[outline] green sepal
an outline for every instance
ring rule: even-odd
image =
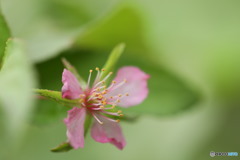
[[[113,49],[108,58],[108,59],[103,67],[105,70],[102,75],[102,79],[103,78],[110,72],[113,71],[116,64],[118,60],[123,52],[125,48],[125,44],[123,43],[118,44],[114,49]]]
[[[70,146],[69,142],[63,142],[63,143],[56,147],[50,150],[53,152],[66,152],[72,149],[73,149],[71,145]]]
[[[84,126],[84,136],[86,136],[88,132],[92,122],[93,116],[92,118],[92,114],[91,116],[89,113],[87,114],[86,115]]]
[[[71,64],[71,63],[64,58],[62,58],[62,62],[67,69],[75,75],[78,80],[80,84],[83,89],[86,88],[86,84],[87,85],[85,81],[79,74],[75,67],[72,65]]]
[[[70,107],[79,106],[79,101],[78,99],[74,100],[73,100],[62,98],[62,96],[61,92],[57,91],[48,90],[44,89],[34,89],[34,92],[43,97],[50,100],[54,101],[67,107]]]

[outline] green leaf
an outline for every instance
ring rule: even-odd
[[[20,40],[15,39],[11,39],[7,42],[7,46],[5,52],[5,58],[4,63],[0,72],[0,86],[1,90],[0,95],[0,106],[3,112],[5,125],[8,132],[7,133],[5,138],[7,141],[6,143],[9,145],[17,142],[24,132],[26,126],[25,125],[26,121],[28,121],[32,112],[33,106],[33,101],[32,88],[36,85],[34,72],[33,67],[27,56],[25,51],[24,46]]]
[[[126,44],[122,43],[118,45],[112,50],[112,51],[109,56],[107,61],[103,67],[105,70],[102,75],[102,77],[105,77],[109,72],[113,71],[115,66],[117,65],[115,64],[119,61],[118,60],[123,52],[125,47],[125,45]]]
[[[127,45],[126,51],[132,54],[135,53],[142,53],[146,54],[148,50],[148,45],[144,42],[146,42],[146,34],[144,31],[144,26],[146,25],[139,15],[139,11],[135,10],[135,9],[125,5],[124,6],[118,7],[114,13],[114,14],[107,18],[103,22],[98,24],[93,27],[86,33],[78,39],[75,45],[84,48],[98,50],[107,49],[120,43],[123,42]]]
[[[44,89],[36,89],[33,91],[41,96],[43,96],[43,97],[56,102],[60,104],[65,106],[70,107],[78,106],[79,104],[79,100],[73,100],[62,98],[62,96],[61,92],[57,91],[53,91]]]
[[[4,53],[6,45],[7,40],[10,36],[10,33],[4,18],[1,13],[0,11],[0,36],[1,34],[0,39],[0,69],[1,69],[3,62]]]
[[[92,26],[98,22],[102,17],[109,15],[109,12],[118,4],[119,0],[101,0],[101,3],[98,3],[94,0],[83,1],[69,0],[23,0],[12,0],[10,1],[2,1],[1,4],[2,9],[14,37],[19,37],[26,41],[28,53],[30,58],[34,61],[39,62],[53,57],[59,54],[63,50],[70,47],[77,36],[82,35]]]

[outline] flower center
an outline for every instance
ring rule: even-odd
[[[96,68],[97,74],[92,86],[90,85],[91,83],[91,78],[93,70],[90,70],[86,89],[83,94],[79,95],[81,105],[86,108],[93,117],[101,124],[103,124],[103,123],[100,119],[104,118],[105,119],[115,122],[120,122],[120,120],[115,118],[119,117],[123,117],[122,111],[116,109],[117,104],[121,102],[121,99],[130,94],[126,93],[114,95],[113,91],[118,88],[122,86],[128,81],[125,79],[122,81],[117,83],[117,82],[113,80],[109,86],[107,88],[106,81],[106,80],[114,73],[110,72],[104,77],[101,76],[104,74],[102,73],[106,71],[104,69],[100,70],[99,68]]]

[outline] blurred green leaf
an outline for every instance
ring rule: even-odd
[[[10,33],[4,18],[1,13],[0,11],[0,36],[1,34],[0,39],[0,69],[1,69],[3,62],[4,52],[6,45],[7,40],[10,36]]]
[[[84,33],[83,36],[79,37],[75,44],[76,46],[80,46],[81,48],[92,49],[96,50],[99,49],[103,49],[110,48],[120,43],[124,42],[127,46],[126,50],[131,52],[132,53],[145,53],[148,51],[148,47],[145,42],[144,27],[144,23],[139,14],[137,10],[136,10],[132,7],[128,7],[124,5],[122,6],[124,7],[121,6],[115,10],[114,14],[110,17],[105,18],[102,22],[88,30],[90,31]]]
[[[63,98],[62,97],[62,93],[58,91],[55,91],[43,89],[34,89],[34,92],[46,99],[54,101],[62,105],[69,107],[78,106],[79,104],[79,100],[71,100]]]
[[[0,95],[0,107],[2,107],[3,112],[5,119],[5,125],[8,132],[7,137],[7,143],[10,144],[17,142],[18,138],[21,137],[23,132],[25,128],[25,122],[29,119],[32,112],[33,106],[33,101],[32,88],[35,87],[35,82],[34,71],[26,53],[23,45],[21,41],[16,39],[11,39],[7,42],[7,46],[5,52],[5,58],[4,63],[0,72],[0,86],[1,90]]]
[[[10,1],[2,1],[1,4],[2,9],[14,37],[19,37],[26,41],[27,47],[28,52],[31,59],[37,62],[42,61],[55,56],[61,51],[71,46],[75,38],[85,32],[89,27],[98,22],[98,20],[105,16],[115,7],[119,0],[104,0],[97,2],[94,0],[83,1],[73,0],[20,0],[12,0]]]

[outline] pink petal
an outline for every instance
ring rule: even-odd
[[[75,99],[79,98],[79,95],[83,93],[83,92],[77,79],[71,72],[66,69],[64,69],[62,76],[62,81],[63,85],[62,90],[62,97],[64,98],[71,99]]]
[[[126,143],[125,139],[122,133],[121,127],[120,126],[117,122],[113,122],[102,117],[98,116],[99,120],[103,122],[103,124],[99,124],[95,119],[95,121],[92,127],[91,131],[91,135],[94,140],[101,143],[110,143],[114,145],[119,149],[121,150],[125,147]]]
[[[71,145],[74,149],[81,148],[85,147],[84,146],[84,125],[86,113],[86,111],[84,108],[80,108],[74,107],[74,108],[68,111],[68,117],[64,119],[64,121],[67,127],[67,136],[69,141]]]
[[[117,84],[122,82],[125,78],[127,81],[125,84],[118,88],[114,89],[109,91],[108,95],[111,96],[115,96],[120,94],[124,95],[120,98],[120,103],[119,101],[118,106],[123,107],[127,107],[134,106],[141,103],[147,96],[148,94],[147,80],[148,80],[150,76],[138,68],[136,67],[127,66],[129,67],[123,67],[119,69],[117,75],[114,80],[117,82],[116,85],[117,87]],[[128,95],[130,96],[125,96],[126,93],[130,94]]]

